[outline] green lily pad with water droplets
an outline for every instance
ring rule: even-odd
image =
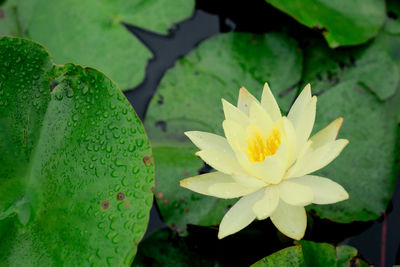
[[[222,109],[221,98],[236,104],[240,86],[244,86],[259,99],[265,81],[269,83],[283,109],[287,109],[291,103],[294,90],[285,94],[299,82],[301,73],[302,57],[296,41],[283,34],[271,33],[262,35],[243,33],[228,33],[222,34],[204,42],[189,55],[179,60],[173,69],[169,70],[163,78],[157,92],[151,102],[145,120],[145,124],[151,140],[155,158],[157,174],[155,192],[158,205],[163,218],[167,224],[180,232],[184,232],[186,224],[193,224],[206,226],[218,224],[227,210],[236,200],[224,200],[202,195],[180,187],[178,182],[185,177],[192,176],[209,170],[198,157],[194,155],[197,149],[183,133],[187,130],[199,130],[223,135],[222,122],[224,118]]]
[[[37,43],[19,38],[1,37],[0,44],[0,265],[11,266],[54,266],[58,265],[79,266],[115,266],[130,265],[136,253],[137,245],[146,230],[152,201],[152,188],[154,181],[154,173],[151,150],[142,124],[127,100],[115,84],[99,71],[72,64],[54,65],[48,51]]]
[[[194,0],[132,0],[128,1],[90,0],[81,1],[69,0],[58,1],[48,0],[7,0],[4,5],[0,7],[3,11],[0,21],[0,34],[5,34],[29,38],[43,44],[52,52],[56,63],[61,64],[71,62],[100,69],[112,79],[124,90],[133,88],[142,82],[145,76],[145,68],[149,59],[153,56],[151,51],[134,35],[127,30],[123,23],[131,24],[159,34],[166,34],[173,25],[191,16],[194,8]]]

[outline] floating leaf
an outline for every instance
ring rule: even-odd
[[[338,49],[334,50],[329,48],[321,40],[309,39],[304,52],[305,63],[302,81],[313,84],[312,88],[314,92],[320,93],[341,82],[353,81],[364,86],[376,94],[381,101],[389,98],[395,94],[397,86],[399,82],[399,69],[388,50],[379,42],[375,41],[365,46],[347,49]]]
[[[301,23],[311,28],[321,31],[331,48],[332,47],[361,44],[376,36],[386,19],[385,0],[360,0],[354,1],[340,0],[336,1],[324,0],[265,0],[282,11],[288,14]]]
[[[192,14],[194,7],[194,0],[165,0],[143,1],[139,0],[129,1],[120,0],[116,1],[99,1],[95,0],[83,1],[65,0],[61,1],[43,0],[8,0],[4,5],[4,18],[0,20],[0,33],[26,37],[44,44],[53,54],[56,63],[62,64],[68,62],[74,62],[81,65],[99,68],[112,78],[124,90],[136,86],[144,79],[147,62],[152,56],[151,52],[145,47],[141,41],[128,31],[122,23],[132,24],[160,34],[166,34],[168,29],[175,23],[187,18]]]
[[[242,33],[226,33],[213,38],[207,41],[187,56],[179,60],[174,68],[168,71],[162,80],[159,89],[150,104],[146,117],[145,124],[151,138],[155,157],[157,178],[155,192],[159,208],[166,223],[183,231],[186,224],[211,225],[219,223],[227,209],[235,200],[224,201],[190,192],[179,187],[179,180],[186,176],[192,176],[202,171],[203,165],[202,161],[193,155],[196,150],[189,140],[183,133],[189,130],[200,130],[222,134],[221,124],[223,116],[221,97],[232,103],[236,102],[238,88],[243,85],[259,98],[264,82],[268,81],[276,94],[288,92],[288,87],[294,89],[300,78],[302,58],[296,42],[285,35],[273,33],[262,35],[258,35]],[[291,102],[294,91],[288,95],[277,97],[281,107],[287,108]]]
[[[327,218],[337,222],[345,223],[357,220],[361,221],[374,220],[381,216],[385,210],[391,197],[398,174],[398,167],[395,161],[398,152],[399,129],[397,122],[396,103],[400,102],[400,93],[397,89],[399,81],[399,71],[398,64],[392,58],[392,53],[383,45],[383,41],[377,40],[371,44],[357,49],[331,50],[320,43],[309,44],[304,52],[307,59],[304,67],[303,80],[311,83],[314,93],[320,94],[318,99],[315,131],[321,129],[328,123],[339,116],[344,116],[344,123],[340,132],[340,137],[349,139],[350,143],[343,152],[334,162],[318,172],[319,175],[331,178],[342,185],[348,192],[350,196],[349,200],[331,205],[314,205],[310,208],[315,210],[320,217]]]
[[[18,38],[0,37],[0,253],[0,262],[7,266],[52,266],[63,264],[74,266],[97,265],[130,265],[136,252],[137,245],[146,230],[152,199],[151,188],[154,182],[151,150],[141,122],[117,86],[97,70],[72,64],[54,65],[46,49],[34,42]]]
[[[357,250],[355,248],[348,246],[339,246],[335,248],[331,245],[326,243],[319,243],[308,241],[299,241],[298,245],[286,248],[270,255],[252,265],[252,267],[273,266],[291,266],[295,267],[299,266],[303,267],[314,266],[350,266],[353,262],[358,266],[361,264],[368,266],[364,261],[359,258]]]

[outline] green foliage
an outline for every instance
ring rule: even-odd
[[[384,23],[386,18],[385,0],[356,0],[352,1],[342,0],[333,1],[327,0],[265,0],[282,11],[288,14],[301,23],[311,28],[321,31],[326,40],[332,48],[339,46],[356,45],[364,43],[373,37],[377,35]]]
[[[357,250],[355,248],[348,246],[339,246],[335,248],[331,245],[326,243],[319,243],[308,241],[300,241],[296,246],[288,247],[270,255],[252,265],[252,267],[270,267],[274,266],[291,267],[303,267],[322,266],[333,267],[350,266],[353,262],[358,266],[361,264],[368,266],[363,260],[359,259]]]
[[[364,221],[377,219],[385,210],[392,194],[398,174],[398,168],[394,161],[398,152],[399,128],[396,123],[399,110],[393,107],[400,101],[400,93],[397,88],[399,83],[399,61],[392,56],[400,51],[397,45],[400,38],[381,34],[378,39],[365,46],[350,49],[332,50],[320,41],[311,39],[304,52],[305,61],[302,81],[310,82],[314,93],[320,94],[318,100],[316,121],[314,129],[314,133],[322,128],[339,116],[344,117],[344,123],[339,136],[350,140],[350,144],[334,162],[316,173],[320,175],[331,178],[346,188],[350,196],[349,200],[330,205],[314,205],[309,207],[317,212],[320,217],[327,218],[339,222],[350,222],[356,220]],[[392,52],[387,46],[393,46]]]
[[[97,70],[72,64],[54,65],[48,51],[36,43],[18,38],[0,37],[0,241],[0,263],[6,266],[55,266],[62,264],[66,266],[107,265],[130,265],[135,255],[138,243],[144,234],[148,221],[152,198],[151,188],[154,182],[154,174],[151,150],[141,122],[117,86]]]
[[[176,227],[182,232],[187,223],[202,225],[209,225],[218,224],[226,211],[228,205],[236,200],[224,201],[215,198],[201,195],[179,187],[179,182],[183,177],[196,175],[203,165],[202,161],[194,156],[195,148],[183,133],[189,130],[200,130],[222,134],[222,123],[223,117],[221,97],[233,103],[237,101],[238,90],[240,86],[244,85],[259,97],[265,81],[269,82],[276,95],[295,85],[300,80],[302,58],[296,42],[285,35],[275,33],[260,35],[241,33],[230,33],[217,36],[205,42],[190,54],[177,62],[175,68],[169,70],[162,80],[159,88],[149,107],[145,121],[146,128],[152,141],[155,156],[157,179],[155,191],[160,210],[164,220],[171,226]],[[291,97],[278,97],[282,107],[286,108],[290,105]]]
[[[151,0],[143,1],[139,0],[129,1],[91,0],[85,1],[65,0],[61,1],[45,0],[8,0],[4,6],[4,18],[0,20],[0,33],[30,38],[43,44],[52,52],[56,63],[61,64],[68,62],[72,62],[86,66],[96,67],[102,70],[108,75],[124,90],[134,87],[144,80],[146,63],[152,57],[152,53],[143,45],[141,41],[129,32],[122,23],[132,24],[160,34],[166,34],[168,29],[175,23],[187,18],[191,15],[194,7],[194,0]]]

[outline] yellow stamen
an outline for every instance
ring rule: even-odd
[[[280,131],[275,128],[271,130],[268,136],[264,141],[259,132],[257,131],[254,132],[252,137],[246,139],[248,147],[247,153],[249,158],[251,162],[260,162],[264,161],[266,157],[270,156],[275,154],[278,148],[281,143],[281,138]]]

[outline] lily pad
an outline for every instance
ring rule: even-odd
[[[395,94],[400,77],[399,68],[389,51],[377,40],[367,45],[355,48],[341,49],[332,50],[325,43],[317,39],[310,39],[304,51],[305,64],[302,79],[305,83],[311,83],[314,92],[319,94],[341,82],[353,81],[364,86],[373,92],[381,101],[389,98]]]
[[[165,34],[174,24],[191,16],[194,8],[194,0],[162,0],[144,1],[140,0],[128,1],[100,1],[94,0],[82,1],[66,0],[62,1],[42,0],[7,0],[3,6],[3,18],[0,18],[0,33],[30,38],[43,44],[52,52],[56,63],[61,64],[68,62],[72,62],[86,66],[96,67],[102,70],[124,90],[132,88],[144,80],[146,64],[153,55],[138,38],[128,31],[122,23],[132,24],[160,34]]]
[[[308,241],[300,241],[296,246],[288,247],[270,255],[252,265],[252,267],[275,266],[311,267],[312,266],[350,266],[354,263],[357,267],[361,265],[365,266],[371,266],[359,258],[358,251],[354,248],[346,245],[335,247],[326,243],[320,243]]]
[[[385,0],[360,0],[354,1],[340,0],[336,1],[324,0],[265,0],[282,11],[288,14],[301,23],[309,27],[317,30],[321,32],[331,47],[354,45],[362,44],[377,35],[384,23],[386,18]]]
[[[146,230],[152,201],[152,188],[154,181],[154,173],[151,150],[142,124],[134,111],[117,86],[102,73],[94,69],[72,64],[54,65],[48,51],[38,44],[24,39],[0,37],[0,48],[0,162],[0,262],[7,266],[53,266],[63,264],[74,266],[97,265],[130,265],[136,253],[137,245]]]
[[[222,127],[223,115],[221,97],[233,103],[237,101],[238,90],[243,85],[259,98],[264,82],[269,82],[276,95],[283,92],[283,96],[277,97],[282,107],[287,108],[292,100],[291,94],[286,95],[287,89],[293,87],[300,81],[302,57],[296,41],[283,34],[274,33],[259,35],[244,33],[227,33],[215,37],[203,43],[189,55],[179,60],[174,68],[168,71],[162,80],[157,92],[151,102],[145,120],[145,124],[152,142],[155,157],[157,178],[155,191],[157,202],[164,220],[169,225],[183,232],[186,224],[209,225],[219,224],[228,207],[237,200],[222,201],[216,198],[201,195],[179,187],[179,181],[186,176],[192,176],[204,171],[204,166],[201,160],[194,156],[195,146],[184,136],[184,132],[190,130],[198,130],[222,134]]]
[[[303,53],[307,60],[304,67],[303,80],[311,83],[313,92],[319,94],[314,132],[318,131],[339,116],[344,117],[344,123],[339,134],[343,138],[349,139],[350,143],[336,160],[321,170],[317,174],[334,180],[343,186],[348,192],[350,196],[349,200],[330,205],[313,205],[309,207],[321,217],[330,219],[337,222],[347,223],[353,221],[361,221],[374,220],[381,216],[386,209],[392,194],[398,174],[398,166],[395,161],[398,151],[399,130],[397,119],[399,109],[395,105],[400,102],[399,79],[399,68],[389,49],[383,46],[382,41],[375,41],[367,46],[355,49],[331,50],[322,43],[309,44]]]

